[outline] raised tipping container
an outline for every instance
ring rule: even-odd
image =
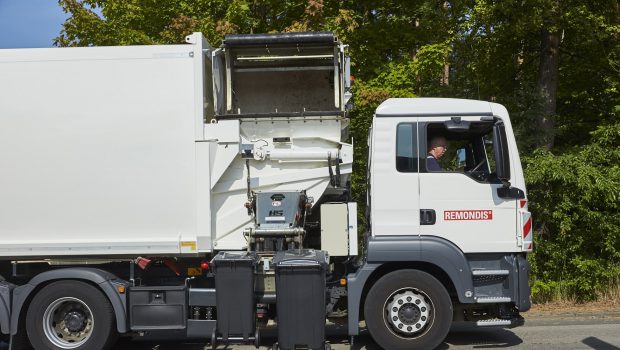
[[[299,348],[321,350],[326,349],[325,338],[326,294],[325,290],[326,278],[327,256],[326,252],[313,250],[295,250],[277,252],[273,261],[276,272],[276,295],[278,326],[278,348],[284,350],[291,350]]]
[[[225,343],[234,342],[242,342],[246,343],[252,340],[256,340],[255,333],[256,327],[255,318],[256,304],[254,298],[254,267],[257,261],[255,253],[241,252],[219,252],[211,262],[215,276],[217,317],[214,341],[220,340]]]

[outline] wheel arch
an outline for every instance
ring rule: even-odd
[[[448,274],[438,266],[427,262],[413,261],[411,262],[391,262],[380,265],[369,277],[365,284],[361,295],[360,306],[360,319],[363,319],[363,306],[366,300],[366,297],[369,291],[376,282],[384,276],[392,272],[403,270],[416,270],[428,273],[439,281],[449,293],[452,298],[456,297],[456,289]]]
[[[356,323],[363,317],[363,306],[369,290],[381,277],[388,273],[403,269],[414,269],[426,272],[439,280],[450,294],[462,303],[474,303],[473,294],[473,281],[469,264],[465,255],[458,247],[448,240],[434,236],[376,236],[369,239],[367,251],[367,261],[356,273],[349,276],[349,334],[356,335],[360,332]]]
[[[10,334],[11,298],[12,291],[16,286],[6,281],[2,280],[0,283],[0,333],[6,335]]]
[[[442,278],[446,275],[454,288],[459,301],[463,303],[473,303],[473,282],[470,265],[466,256],[454,243],[441,237],[431,236],[376,236],[368,240],[368,262],[395,267],[416,265],[422,268],[430,269],[425,272],[436,273]]]
[[[93,268],[63,268],[44,272],[34,277],[26,284],[18,287],[13,290],[13,296],[10,333],[12,335],[16,335],[25,316],[25,310],[35,295],[45,287],[53,282],[71,280],[85,282],[101,290],[111,304],[114,311],[117,331],[121,333],[127,332],[127,301],[126,294],[120,294],[115,287],[120,286],[128,287],[129,283],[104,270]]]

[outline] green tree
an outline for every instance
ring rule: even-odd
[[[526,159],[530,203],[541,224],[535,241],[536,249],[533,256],[534,276],[533,292],[539,302],[561,297],[575,297],[580,300],[591,300],[619,279],[620,271],[620,123],[610,125],[601,125],[592,135],[593,142],[585,147],[576,147],[558,156],[541,150]]]
[[[533,0],[511,0],[498,2],[489,0],[477,0],[474,5],[463,12],[464,21],[455,42],[453,67],[455,71],[451,84],[450,95],[487,100],[494,100],[506,105],[516,117],[515,123],[518,130],[521,149],[528,152],[537,147],[545,147],[549,150],[554,144],[561,149],[577,144],[586,144],[592,131],[601,123],[607,123],[614,119],[614,107],[620,104],[618,61],[620,46],[619,37],[620,9],[617,1],[604,1],[592,3],[577,1]]]
[[[60,0],[59,4],[69,16],[55,42],[57,46],[81,46],[163,44],[183,42],[184,36],[194,31],[201,31],[213,46],[219,46],[225,34],[242,33],[258,33],[309,30],[330,30],[345,36],[356,27],[351,12],[339,7],[339,2],[335,1],[325,3],[321,0],[290,0],[286,1],[268,0],[182,0],[160,1],[128,0]]]

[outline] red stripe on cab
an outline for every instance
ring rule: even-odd
[[[523,228],[523,237],[524,239],[529,235],[531,231],[532,221],[531,217],[530,217],[525,224]]]

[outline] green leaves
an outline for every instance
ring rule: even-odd
[[[147,0],[60,0],[59,4],[70,16],[66,21],[59,36],[55,41],[56,46],[125,45],[181,43],[186,35],[194,31],[202,31],[213,46],[218,46],[226,34],[239,33],[257,33],[291,31],[330,30],[345,37],[358,27],[357,16],[353,11],[342,6],[341,2],[318,0],[290,0],[286,1],[268,0],[198,0],[194,1],[184,0],[159,1]]]
[[[531,209],[535,213],[536,233],[536,251],[531,257],[535,271],[533,294],[536,300],[543,301],[559,296],[587,300],[594,299],[620,277],[620,123],[601,126],[592,133],[592,143],[572,149],[558,156],[546,151],[537,151],[532,156],[524,157]]]

